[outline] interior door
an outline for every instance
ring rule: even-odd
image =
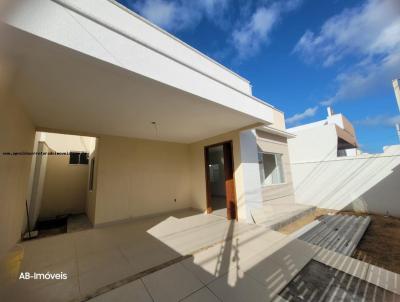
[[[229,220],[237,218],[236,199],[235,189],[234,176],[234,172],[232,144],[231,141],[223,144],[224,156],[224,160],[225,180],[226,196],[227,218]]]
[[[211,174],[210,169],[213,165],[213,161],[210,157],[210,149],[215,149],[218,145],[218,147],[222,147],[223,163],[224,185],[225,192],[226,214],[227,219],[237,219],[237,209],[235,188],[234,175],[233,151],[232,146],[232,142],[225,142],[205,147],[205,158],[206,180],[207,202],[207,213],[211,213],[217,209],[213,209],[212,186],[212,182],[211,180],[213,175],[209,175]]]

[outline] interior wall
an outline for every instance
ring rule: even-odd
[[[0,193],[0,254],[11,248],[15,243],[19,241],[23,226],[25,222],[25,201],[28,196],[28,185],[32,155],[11,156],[2,154],[5,152],[32,152],[33,148],[35,133],[34,125],[24,111],[22,107],[17,100],[6,94],[0,82],[0,182],[1,186]]]
[[[243,179],[243,174],[241,168],[240,143],[239,131],[234,131],[198,142],[190,145],[190,161],[191,183],[191,195],[192,207],[203,211],[207,210],[206,182],[205,169],[204,147],[207,146],[227,141],[232,141],[233,145],[234,176],[236,191],[238,219],[242,220],[246,220],[247,216],[244,196]]]
[[[294,203],[294,193],[291,170],[288,145],[286,138],[261,131],[256,131],[257,135],[257,144],[259,148],[264,152],[271,153],[275,153],[282,154],[282,161],[284,173],[284,177],[285,181],[283,184],[277,184],[264,186],[263,185],[261,189],[263,202],[286,203]]]
[[[93,180],[93,187],[91,191],[89,186],[90,178],[88,176],[87,185],[86,210],[86,213],[90,221],[94,226],[95,222],[95,215],[96,203],[97,181],[97,174],[99,157],[98,156],[98,146],[99,142],[96,138],[95,145],[95,146],[93,150],[89,155],[89,171],[88,173],[90,174],[92,164],[94,159]]]
[[[47,160],[48,156],[47,153],[49,150],[47,146],[43,141],[38,142],[37,152],[43,152],[43,155],[34,156],[35,164],[33,171],[31,192],[30,206],[29,210],[30,224],[30,229],[33,230],[35,226],[41,210],[43,193],[45,180],[47,164]]]
[[[188,144],[183,144],[108,136],[100,136],[98,142],[97,186],[96,194],[95,217],[94,221],[96,225],[110,222],[186,208],[191,207],[190,196],[190,182],[189,149]]]
[[[88,174],[88,169],[89,165],[73,165],[69,164],[69,155],[49,155],[47,158],[46,174],[43,189],[42,204],[40,211],[40,219],[52,218],[59,215],[84,213],[86,208],[86,201]],[[49,152],[56,152],[50,149]]]

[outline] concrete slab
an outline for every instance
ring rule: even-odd
[[[372,265],[370,265],[369,268],[366,278],[367,281],[380,287],[384,288],[397,294],[400,295],[400,275],[382,268]]]
[[[348,274],[364,280],[366,278],[369,267],[369,264],[355,259],[336,252],[331,251],[327,249],[321,248],[319,246],[318,251],[314,257],[314,261],[315,260]]]
[[[356,277],[335,269],[313,260],[308,263],[303,269],[288,285],[279,295],[289,301],[299,302],[302,301],[389,301],[400,301],[400,296],[394,293]]]
[[[386,290],[400,295],[400,275],[395,273],[359,260],[350,257],[342,254],[318,247],[317,252],[313,259],[317,261],[347,274],[365,281],[372,285],[380,287]]]
[[[256,224],[263,225],[272,229],[277,230],[312,212],[315,210],[315,207],[292,203],[285,204],[277,203],[269,202],[271,203],[265,203],[262,208],[252,210],[252,216]]]
[[[347,255],[351,255],[361,239],[367,228],[370,222],[370,217],[365,217],[350,215],[335,215],[331,216],[324,216],[319,219],[321,222],[297,238],[318,246]]]

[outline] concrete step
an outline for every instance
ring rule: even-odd
[[[252,211],[252,215],[253,219],[256,224],[262,225],[274,230],[277,230],[315,211],[316,207],[297,204],[293,203],[285,204],[271,204],[265,203],[262,208],[254,209]]]

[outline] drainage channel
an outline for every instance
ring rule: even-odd
[[[77,300],[77,301],[82,302],[89,301],[89,300],[125,285],[153,273],[180,262],[188,258],[192,257],[190,254],[185,256],[181,256],[168,261],[143,271],[127,277],[107,285],[96,290],[95,292]]]

